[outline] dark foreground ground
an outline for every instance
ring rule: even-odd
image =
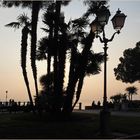
[[[70,120],[65,120],[65,121],[60,119],[58,120],[57,121],[55,117],[51,117],[47,115],[49,114],[43,114],[41,118],[39,115],[34,115],[31,113],[11,113],[13,114],[5,113],[1,113],[0,116],[0,138],[4,139],[4,138],[8,139],[9,138],[23,138],[27,138],[32,139],[30,138],[36,139],[36,138],[40,139],[42,138],[55,139],[59,138],[60,139],[64,138],[67,139],[77,139],[75,138],[81,139],[85,139],[92,138],[90,139],[99,138],[124,138],[131,135],[140,133],[140,117],[112,116],[111,119],[111,126],[110,126],[112,131],[111,135],[107,137],[103,137],[99,135],[99,115],[84,113],[78,113],[74,112]],[[137,134],[136,138],[140,138],[139,134],[138,136]],[[131,138],[135,138],[134,136]]]

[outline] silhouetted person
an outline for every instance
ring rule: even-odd
[[[99,108],[101,104],[99,100],[97,103],[97,104]]]
[[[95,106],[95,101],[92,102],[92,107]]]

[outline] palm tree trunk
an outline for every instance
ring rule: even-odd
[[[87,64],[88,60],[88,56],[91,46],[92,48],[92,43],[95,36],[95,34],[90,31],[89,35],[87,37],[85,42],[87,43],[84,44],[85,46],[82,52],[82,56],[80,60],[79,65],[75,71],[73,76],[72,77],[71,83],[69,83],[67,90],[67,95],[63,110],[66,113],[70,114],[72,111],[72,102],[74,95],[76,84],[78,80],[82,75],[80,75],[85,73],[85,71]]]
[[[64,114],[68,114],[69,115],[72,111],[72,107],[73,99],[75,91],[76,84],[78,80],[78,75],[74,74],[73,76],[74,76],[69,83],[67,89],[66,94],[67,94],[64,104],[63,108],[63,112]]]
[[[53,108],[54,112],[60,112],[61,109],[59,108],[61,107],[60,104],[61,96],[58,92],[58,81],[59,83],[58,76],[58,39],[59,23],[60,17],[61,5],[61,1],[56,1],[56,18],[55,22],[54,35],[55,48],[54,53],[54,66],[53,64],[54,68],[54,104]]]
[[[129,102],[131,99],[130,94],[128,94]]]
[[[27,27],[24,27],[22,31],[22,35],[21,46],[21,65],[24,79],[28,93],[29,98],[31,106],[33,107],[33,102],[30,89],[29,84],[29,83],[26,70],[26,62],[27,48],[27,41],[29,30]]]
[[[37,34],[37,27],[38,17],[40,6],[40,1],[33,1],[32,4],[32,23],[31,38],[31,65],[33,73],[34,80],[35,84],[35,87],[37,99],[38,99],[38,88],[37,79],[37,75],[36,60],[36,50]]]
[[[83,85],[85,74],[86,68],[88,61],[88,55],[90,51],[90,47],[91,48],[94,36],[94,33],[93,35],[91,31],[89,35],[86,39],[86,43],[85,44],[84,43],[85,47],[82,52],[81,63],[80,69],[81,69],[79,76],[79,81],[76,94],[76,100],[72,108],[73,109],[78,101],[79,101],[80,96]]]
[[[71,107],[70,107],[72,103],[72,99],[73,97],[72,93],[76,92],[75,91],[76,81],[75,79],[75,83],[74,81],[75,68],[74,64],[76,63],[74,63],[76,55],[77,54],[76,47],[78,43],[74,44],[74,45],[71,49],[71,57],[70,66],[69,75],[69,79],[67,88],[66,95],[63,108],[63,111],[66,115],[68,112],[72,112],[70,111],[71,109]],[[75,78],[76,79],[76,76]]]
[[[46,94],[49,95],[51,94],[51,90],[50,83],[51,82],[50,79],[50,74],[51,60],[51,56],[49,52],[48,51],[47,64],[47,72],[48,78],[48,82],[46,86],[47,87],[46,90]]]
[[[133,96],[131,92],[131,102],[132,100],[132,96]]]
[[[64,80],[65,70],[66,58],[66,54],[67,40],[67,34],[66,36],[65,32],[60,40],[62,40],[60,42],[59,53],[58,57],[59,55],[58,59],[59,57],[58,70],[58,80],[59,78],[58,86],[58,90],[57,91],[60,96],[60,106],[62,107],[63,90]]]
[[[47,75],[50,75],[50,71],[51,61],[51,57],[49,53],[48,52],[47,63]]]
[[[73,110],[78,101],[79,101],[81,92],[82,90],[84,79],[85,75],[81,75],[83,76],[79,78],[79,80],[76,94],[76,99],[72,107],[72,111]]]
[[[49,41],[48,52],[47,65],[47,74],[50,75],[51,65],[51,46],[52,48],[51,44],[54,44],[52,42],[53,38],[52,40],[53,36],[53,27],[51,24],[49,34]],[[49,76],[47,88],[49,94],[50,90],[50,78]]]

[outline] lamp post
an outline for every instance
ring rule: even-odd
[[[125,22],[126,15],[124,15],[118,8],[118,10],[115,15],[112,19],[111,21],[112,21],[113,26],[116,31],[112,36],[110,39],[106,38],[105,31],[105,26],[108,22],[110,14],[110,12],[105,6],[101,6],[103,7],[97,12],[97,16],[95,20],[91,23],[91,31],[95,33],[97,38],[99,38],[101,43],[104,43],[104,48],[103,46],[104,52],[104,87],[103,104],[103,108],[100,113],[100,131],[101,135],[109,135],[110,132],[109,127],[109,121],[110,113],[107,104],[107,55],[108,57],[107,52],[108,46],[107,48],[108,42],[111,42],[114,38],[115,35],[120,33],[121,28],[124,26],[124,22]],[[102,33],[102,37],[98,35],[101,33]]]
[[[6,103],[7,101],[8,91],[6,89]]]

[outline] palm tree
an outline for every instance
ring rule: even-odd
[[[51,57],[53,56],[54,62],[53,60],[54,79],[54,93],[56,96],[56,100],[59,99],[56,102],[56,104],[59,104],[60,98],[62,97],[63,89],[64,78],[65,68],[66,55],[67,45],[67,36],[66,32],[67,28],[65,23],[64,22],[64,18],[62,13],[61,12],[61,7],[62,3],[64,5],[69,3],[69,1],[57,1],[51,4],[50,4],[43,16],[43,23],[45,24],[46,28],[42,28],[46,33],[47,34],[46,37],[42,38],[40,42],[39,43],[38,51],[37,54],[39,59],[45,58],[46,59],[47,57],[47,74],[51,73],[50,72]],[[55,106],[59,106],[61,105],[53,105]],[[62,32],[61,33],[61,34],[58,33]]]
[[[56,105],[53,106],[60,106],[61,98],[62,98],[64,79],[65,69],[66,55],[67,45],[68,39],[66,31],[67,31],[67,26],[65,22],[64,21],[64,17],[62,13],[61,12],[61,5],[64,4],[68,4],[68,2],[56,1],[58,2],[50,4],[43,16],[43,23],[45,24],[46,28],[42,28],[46,33],[47,34],[46,37],[45,37],[40,40],[37,55],[39,59],[47,59],[47,74],[51,73],[50,72],[51,57],[53,56],[54,60],[53,67],[54,65],[53,71],[54,69],[54,82],[53,82],[55,86],[54,87],[54,93],[56,100]],[[50,87],[46,88],[49,89],[49,88]],[[57,20],[56,18],[57,16]],[[61,31],[61,35],[60,33]],[[58,100],[60,101],[57,101]]]
[[[137,94],[137,90],[139,90],[134,86],[130,86],[132,87],[127,87],[126,90],[128,94],[129,100],[130,101],[132,101],[132,96],[136,94]]]
[[[50,73],[51,59],[52,55],[54,59],[54,82],[53,82],[55,86],[55,95],[59,94],[58,93],[58,90],[56,90],[59,86],[56,82],[58,78],[58,52],[59,46],[58,41],[59,35],[58,33],[60,24],[59,21],[60,21],[61,1],[56,1],[56,3],[54,3],[50,4],[43,16],[43,23],[45,24],[46,28],[42,28],[47,34],[47,36],[41,39],[39,43],[38,52],[38,58],[41,59],[39,58],[47,59],[47,72],[48,76]],[[49,90],[49,84],[47,89]],[[56,99],[57,101],[57,96]],[[57,20],[56,18],[57,16]]]
[[[49,5],[46,11],[43,15],[43,20],[42,20],[45,26],[45,28],[40,28],[43,29],[46,33],[47,35],[40,40],[39,43],[37,54],[38,59],[47,59],[47,72],[48,76],[50,73],[51,61],[51,57],[54,56],[54,50],[55,48],[53,39],[54,29],[55,13],[55,4],[53,3]],[[48,86],[48,91],[49,89],[49,84]]]
[[[63,1],[59,0],[61,1],[56,1],[55,4],[55,11],[54,28],[54,37],[53,35],[54,41],[54,61],[53,65],[54,73],[54,92],[55,98],[54,107],[53,107],[55,112],[59,112],[61,111],[62,103],[62,96],[63,92],[62,94],[63,86],[62,88],[64,81],[63,82],[64,74],[64,67],[66,56],[65,58],[66,52],[66,44],[65,42],[63,46],[61,46],[60,47],[61,41],[59,43],[59,39],[60,37],[64,42],[64,38],[63,40],[64,36],[64,33],[66,36],[64,29],[62,32],[62,30],[60,31],[60,27],[62,24],[64,25],[63,17],[61,13],[61,6],[63,5],[67,5],[70,1],[71,0],[65,1]],[[59,31],[63,34],[61,38],[60,36]],[[59,79],[60,77],[61,81],[59,83]],[[62,49],[60,48],[62,47]]]
[[[76,99],[74,103],[72,108],[74,109],[75,105],[76,105],[80,98],[80,96],[82,89],[84,81],[85,76],[90,76],[92,75],[99,74],[101,70],[101,67],[100,66],[104,59],[103,58],[103,54],[101,53],[95,53],[92,51],[90,51],[88,57],[88,61],[86,69],[84,73],[85,74],[83,74],[79,77],[77,89],[76,94]]]
[[[42,92],[46,97],[46,102],[51,108],[54,101],[54,95],[52,94],[53,92],[54,87],[52,86],[54,86],[53,82],[55,81],[53,81],[54,73],[52,72],[51,71],[49,75],[47,74],[40,77],[40,82],[42,89],[40,92],[39,96],[41,96]],[[48,88],[48,84],[49,86],[49,91]],[[42,105],[42,102],[41,103]]]
[[[47,7],[45,6],[50,5],[48,4],[53,2],[49,1],[2,1],[1,3],[3,7],[7,7],[9,8],[13,6],[20,7],[18,6],[22,6],[24,8],[28,7],[32,9],[31,27],[31,65],[33,73],[33,76],[35,84],[36,95],[38,98],[38,91],[37,76],[36,60],[36,50],[37,34],[37,25],[39,12],[42,6],[43,6]]]
[[[41,1],[20,1],[16,2],[12,1],[3,1],[2,3],[3,5],[8,7],[17,6],[17,7],[21,5],[23,7],[32,7],[32,12],[31,27],[31,65],[33,73],[33,77],[35,82],[36,95],[38,99],[38,90],[37,77],[36,62],[35,64],[36,56],[36,49],[37,33],[37,26],[38,16],[41,4]]]
[[[54,88],[55,100],[54,105],[53,107],[55,112],[58,112],[56,111],[60,112],[60,100],[61,96],[57,90],[58,88],[58,47],[59,49],[58,44],[58,39],[59,25],[60,19],[61,7],[62,1],[56,1],[55,18],[56,16],[54,23],[54,47],[55,45],[54,54],[54,61],[53,65],[54,69]]]
[[[54,50],[53,46],[54,48],[53,41],[53,37],[54,23],[55,18],[53,17],[55,17],[54,14],[55,16],[54,9],[54,3],[50,4],[43,16],[43,24],[44,22],[45,26],[47,26],[46,28],[42,28],[45,32],[49,34],[50,35],[46,36],[47,41],[46,44],[46,51],[48,56],[47,57],[47,65],[48,63],[47,70],[47,74],[51,73],[50,72],[51,57],[53,54],[53,48]]]
[[[87,68],[88,62],[88,57],[90,50],[91,46],[92,48],[92,43],[95,36],[94,37],[94,33],[90,32],[90,34],[85,38],[85,42],[83,51],[82,51],[78,67],[76,69],[74,78],[75,77],[76,77],[74,81],[75,81],[75,87],[76,85],[76,84],[79,80],[78,88],[76,89],[78,89],[76,94],[77,98],[75,104],[74,104],[75,106],[76,102],[78,102],[80,95],[84,80],[85,74]],[[72,97],[71,101],[72,103],[74,93],[74,91]],[[72,107],[71,108],[72,110]]]
[[[68,113],[68,114],[72,112],[72,104],[75,91],[76,84],[79,78],[83,76],[85,73],[86,68],[88,60],[87,57],[88,59],[88,54],[92,45],[93,40],[95,36],[94,33],[90,32],[88,36],[85,39],[86,44],[85,45],[83,51],[81,52],[81,56],[78,66],[74,67],[76,68],[72,76],[71,80],[68,81],[71,83],[68,83],[67,92],[66,100],[64,106],[64,110],[63,108],[64,113]]]
[[[120,93],[115,95],[114,95],[109,98],[111,99],[113,103],[121,103],[122,99],[123,101],[124,95]]]
[[[71,78],[70,77],[67,89],[67,94],[63,110],[66,113],[70,113],[72,110],[72,104],[75,91],[75,88],[78,81],[79,81],[79,83],[77,95],[77,101],[78,99],[80,94],[79,94],[81,91],[81,87],[82,87],[85,74],[88,62],[88,55],[92,46],[92,43],[95,36],[95,34],[90,31],[90,33],[83,39],[82,43],[84,47],[81,53],[81,57],[78,66],[74,68],[74,66],[75,65],[71,65],[73,68],[72,70],[70,66],[70,70]],[[80,18],[85,20],[89,18],[87,17],[92,14],[97,14],[98,11],[101,7],[102,6],[106,4],[106,2],[100,1],[89,1],[85,2],[88,3],[89,7],[87,11],[83,16],[84,17]],[[79,25],[83,25],[81,20],[80,22],[79,20]],[[75,47],[75,49],[73,49],[75,53],[77,52]],[[76,40],[75,42],[78,44],[79,41]],[[80,29],[79,26],[78,28]]]
[[[35,83],[36,95],[38,99],[38,88],[37,79],[37,75],[36,60],[36,50],[37,34],[37,25],[39,12],[41,4],[41,2],[39,1],[33,1],[32,4],[32,17],[31,21],[32,19],[31,28],[31,65],[33,73],[34,81]]]
[[[93,15],[97,14],[101,7],[107,4],[108,2],[108,0],[102,0],[104,1],[99,0],[95,1],[88,0],[84,0],[83,3],[86,5],[88,5],[88,8],[86,12],[83,16],[86,18],[87,18],[91,15]]]
[[[21,14],[19,17],[18,15],[17,22],[12,22],[4,26],[9,27],[11,27],[17,29],[21,27],[22,27],[22,32],[21,47],[21,65],[24,79],[28,93],[29,99],[32,106],[33,106],[33,102],[30,89],[29,84],[29,83],[26,70],[26,60],[27,50],[27,46],[28,34],[30,33],[30,29],[29,28],[31,25],[30,21],[26,14]]]
[[[61,29],[62,35],[59,35],[59,44],[58,53],[59,51],[58,59],[59,63],[58,64],[58,80],[59,78],[58,86],[58,90],[57,90],[59,95],[61,96],[60,98],[60,102],[62,102],[63,95],[64,83],[65,69],[66,65],[65,67],[66,63],[66,54],[68,47],[68,34],[66,33],[67,29],[66,25],[63,20],[63,23],[61,23],[62,26],[61,27],[62,31]],[[61,106],[62,108],[62,103]]]
[[[47,73],[46,75],[42,75],[40,78],[40,83],[42,87],[42,90],[45,92],[49,91],[47,90],[48,86],[45,85],[49,85],[49,86],[53,91],[53,85],[54,87],[53,82],[53,77],[54,73],[52,71],[49,76]],[[50,93],[45,93],[48,94]]]
[[[68,112],[65,110],[69,110],[65,108],[68,108],[68,100],[73,100],[73,94],[74,94],[77,81],[78,80],[76,76],[74,76],[75,74],[75,70],[77,69],[78,63],[77,63],[79,59],[79,55],[80,55],[78,51],[78,44],[83,38],[84,36],[85,38],[86,34],[84,30],[84,29],[88,24],[88,20],[87,20],[83,18],[78,18],[80,19],[77,19],[69,21],[68,25],[69,37],[68,36],[69,40],[70,54],[71,58],[70,56],[70,62],[69,75],[69,79],[67,88],[66,93],[67,97],[66,95],[66,102],[65,100],[63,112]],[[72,102],[70,103],[69,101],[69,106],[71,103],[71,108],[72,106]],[[69,108],[71,111],[70,107]]]

